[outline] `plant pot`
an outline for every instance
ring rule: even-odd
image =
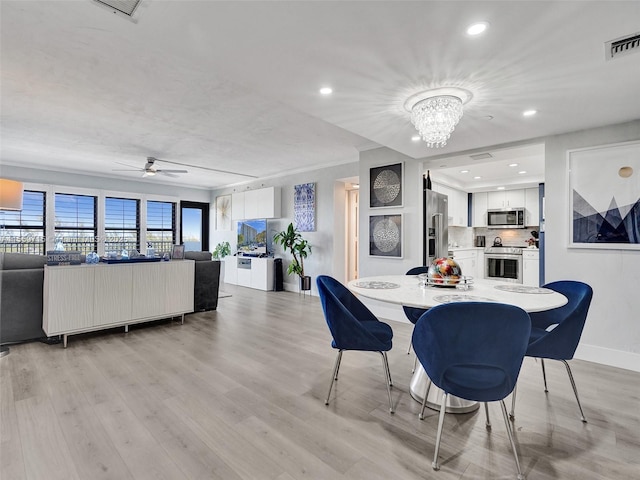
[[[303,291],[307,291],[311,290],[311,277],[309,276],[304,276],[300,277],[300,290]]]

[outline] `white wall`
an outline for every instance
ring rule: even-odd
[[[232,222],[232,231],[219,231],[215,229],[215,200],[217,196],[272,186],[281,188],[282,201],[281,218],[268,221],[268,239],[272,239],[274,234],[285,229],[293,220],[294,185],[316,182],[316,231],[302,233],[303,237],[308,240],[312,247],[312,252],[304,262],[305,274],[312,277],[312,294],[317,295],[315,280],[318,275],[328,274],[344,283],[346,271],[345,240],[345,209],[346,193],[343,179],[356,176],[358,172],[357,161],[337,166],[283,176],[263,181],[250,183],[240,187],[215,190],[211,192],[210,202],[212,206],[210,244],[212,250],[220,241],[229,241],[235,254],[237,240],[236,235],[236,221]],[[283,253],[282,247],[276,246],[274,255],[283,259],[284,286],[286,290],[298,291],[298,275],[287,276],[286,269],[291,258],[289,254]]]
[[[616,143],[640,139],[640,121],[627,123],[551,137],[546,140],[545,185],[546,203],[545,258],[546,282],[564,279],[580,280],[592,286],[594,294],[587,321],[576,356],[578,358],[633,370],[640,371],[640,323],[639,319],[640,303],[640,250],[589,250],[568,248],[570,215],[569,206],[570,195],[567,174],[567,151],[572,149]]]
[[[359,175],[360,179],[360,210],[359,227],[360,233],[359,270],[359,276],[364,277],[389,274],[404,274],[411,268],[422,264],[423,259],[422,246],[423,229],[422,224],[422,177],[423,167],[422,162],[406,156],[389,148],[384,147],[366,151],[360,153]],[[401,213],[403,217],[402,241],[403,245],[403,259],[369,256],[369,215],[394,214]],[[403,161],[403,207],[370,208],[370,194],[369,190],[370,174],[370,168],[393,164]],[[383,318],[390,319],[409,323],[400,306],[387,304],[373,300],[360,298],[376,315]]]

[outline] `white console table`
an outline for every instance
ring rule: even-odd
[[[224,279],[225,283],[233,284],[246,287],[267,291],[273,290],[274,274],[274,258],[266,258],[243,256],[236,256],[234,257],[226,257],[224,262],[225,274]]]
[[[67,346],[67,335],[123,326],[128,332],[128,325],[181,315],[184,323],[184,314],[194,312],[194,282],[195,262],[190,259],[181,261],[114,264],[88,264],[65,266],[44,266],[43,314],[43,329],[47,336],[63,335],[63,347]]]

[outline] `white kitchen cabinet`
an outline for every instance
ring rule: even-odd
[[[474,193],[472,199],[473,208],[472,217],[472,227],[487,227],[487,210],[488,206],[487,199],[487,192],[480,192],[478,193]]]
[[[459,190],[440,184],[434,183],[433,191],[447,195],[448,199],[448,222],[449,226],[468,226],[468,195],[466,192]]]
[[[525,226],[539,226],[539,188],[529,188],[525,190]]]
[[[524,249],[523,254],[523,285],[539,287],[539,249]]]
[[[478,278],[478,269],[479,265],[478,260],[478,254],[480,250],[476,248],[470,248],[466,249],[456,249],[452,250],[452,258],[460,265],[463,275]]]
[[[518,189],[516,190],[508,190],[492,191],[488,192],[487,203],[488,203],[487,208],[490,209],[513,208],[523,208],[525,205],[525,194],[523,189]]]
[[[265,188],[236,193],[232,194],[232,220],[239,220],[258,219],[267,218],[279,218],[281,214],[281,195],[279,187],[268,187]]]

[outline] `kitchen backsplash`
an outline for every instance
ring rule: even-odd
[[[492,229],[477,227],[473,228],[473,237],[480,235],[484,235],[485,237],[486,246],[492,246],[494,238],[499,236],[502,240],[502,244],[506,246],[518,246],[522,247],[527,246],[527,240],[532,238],[531,231],[539,229],[535,228],[515,229]],[[471,244],[473,246],[473,239]]]
[[[527,246],[527,240],[532,238],[531,231],[538,230],[534,227],[522,229],[491,229],[479,227],[469,228],[471,227],[449,227],[449,247],[457,247],[466,248],[475,246],[475,236],[485,236],[485,246],[491,246],[495,238],[499,236],[502,240],[502,244],[506,246],[514,246],[523,247]]]

